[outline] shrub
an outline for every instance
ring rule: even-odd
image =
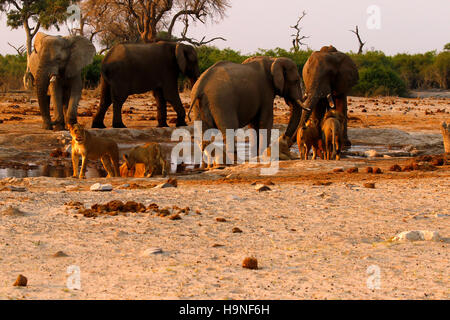
[[[87,88],[96,88],[99,84],[100,79],[101,75],[101,64],[104,57],[103,55],[96,55],[93,60],[93,63],[85,67],[82,72],[82,78],[84,83],[84,87]]]
[[[0,86],[7,90],[17,90],[23,88],[23,76],[26,70],[27,60],[26,56],[12,55],[8,55],[4,56],[0,55]]]
[[[381,65],[374,65],[376,66],[364,67],[359,70],[360,79],[358,84],[353,89],[353,94],[365,96],[385,95],[392,96],[390,95],[405,96],[407,93],[406,85],[397,73],[389,67]]]

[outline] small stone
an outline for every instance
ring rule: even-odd
[[[155,189],[160,189],[171,188],[175,188],[175,186],[169,183],[165,182],[165,183],[160,184],[155,187]]]
[[[103,184],[97,183],[93,185],[90,188],[91,191],[106,192],[112,191],[113,189],[112,185],[110,184]]]
[[[57,258],[64,257],[68,257],[68,255],[62,251],[60,251],[56,252],[54,255],[53,253],[53,257]]]
[[[365,188],[374,189],[375,189],[375,183],[365,183],[364,186]]]
[[[342,168],[337,168],[332,171],[335,173],[340,173],[344,172],[344,169]]]
[[[242,233],[243,232],[240,228],[236,227],[235,227],[232,229],[232,233]]]
[[[226,222],[228,221],[224,218],[219,217],[215,219],[217,220],[215,221],[220,222]]]
[[[319,181],[312,184],[315,186],[329,186],[333,183],[329,181]]]
[[[271,190],[268,186],[260,184],[258,185],[256,185],[255,189],[257,190],[255,191],[262,192],[271,191]]]
[[[258,268],[258,262],[256,258],[250,257],[246,257],[248,258],[245,258],[242,264],[242,267],[245,268],[253,270],[257,270]]]
[[[163,252],[164,251],[160,248],[148,248],[150,249],[146,249],[141,255],[142,257],[146,257],[156,254],[162,254]]]
[[[20,192],[20,193],[28,191],[27,190],[27,189],[23,187],[7,186],[6,188],[10,190],[12,192]]]
[[[434,231],[420,231],[414,230],[416,231],[406,231],[402,232],[394,237],[391,241],[437,241],[435,242],[442,240],[442,239],[438,232]]]
[[[212,246],[213,248],[224,247],[224,245],[220,244],[213,244]]]
[[[5,210],[0,211],[0,215],[8,216],[21,217],[28,215],[17,208],[10,206],[4,209]]]
[[[370,158],[374,158],[378,156],[378,152],[375,150],[369,150],[365,152],[366,157]]]
[[[349,168],[347,171],[347,173],[351,173],[350,174],[354,173],[358,173],[359,171],[357,167],[352,167],[354,168]]]
[[[13,285],[14,286],[24,287],[27,286],[27,278],[24,276],[20,274]]]

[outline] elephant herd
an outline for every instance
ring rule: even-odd
[[[181,74],[189,79],[193,87],[191,95],[191,110],[194,114],[194,119],[202,121],[204,130],[215,128],[223,132],[227,129],[236,129],[248,126],[255,129],[272,129],[274,118],[273,104],[276,96],[282,97],[292,110],[285,135],[295,142],[297,129],[305,125],[310,117],[322,121],[328,109],[334,109],[345,117],[343,138],[346,145],[350,144],[347,134],[347,95],[358,80],[358,70],[352,59],[332,46],[324,47],[310,56],[303,69],[303,78],[299,73],[297,65],[289,58],[252,57],[240,64],[224,61],[218,62],[200,75],[196,50],[192,46],[179,43],[161,41],[149,44],[120,44],[112,48],[104,58],[101,68],[101,94],[100,103],[92,123],[92,128],[105,128],[104,119],[108,108],[113,105],[113,128],[124,128],[121,109],[129,95],[152,91],[157,104],[157,115],[158,127],[167,127],[167,102],[171,104],[177,114],[176,126],[186,126],[186,114],[178,92],[178,79]],[[92,62],[96,50],[89,40],[80,36],[59,37],[38,33],[34,45],[34,49],[28,60],[28,71],[23,81],[35,84],[44,129],[64,130],[66,125],[77,123],[77,109],[82,89],[82,69]],[[55,118],[52,123],[50,115],[50,102],[55,108]],[[302,92],[302,80],[306,90]]]

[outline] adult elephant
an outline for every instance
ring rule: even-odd
[[[274,115],[273,107],[275,96],[278,95],[284,98],[287,104],[291,106],[291,115],[286,135],[292,137],[299,123],[302,113],[302,94],[300,84],[300,77],[297,66],[292,60],[287,58],[253,57],[240,64],[224,61],[218,62],[202,74],[192,90],[191,97],[191,107],[195,113],[195,119],[202,121],[203,130],[218,129],[225,135],[227,129],[238,129],[248,125],[256,130],[268,129],[268,141],[270,141],[270,131],[273,127]]]
[[[38,101],[43,122],[43,128],[49,130],[65,130],[65,124],[73,124],[77,123],[77,110],[81,95],[83,83],[82,82],[81,72],[83,68],[91,63],[96,52],[93,44],[86,38],[79,36],[69,36],[65,37],[57,36],[52,36],[39,32],[36,36],[34,44],[34,49],[28,60],[28,66],[30,73],[25,74],[24,81],[31,82],[36,86]],[[54,106],[55,118],[54,122],[51,121],[50,110],[50,102]]]
[[[307,61],[303,69],[303,78],[306,90],[306,101],[304,101],[304,107],[310,109],[312,112],[305,112],[302,117],[301,124],[304,125],[311,115],[321,121],[329,107],[335,108],[345,116],[344,127],[344,144],[348,146],[351,145],[347,133],[347,96],[353,86],[357,84],[359,77],[357,67],[351,58],[345,54],[336,50],[333,46],[324,47],[319,51],[314,52]]]
[[[92,128],[105,128],[104,118],[109,106],[113,103],[113,128],[126,128],[122,120],[121,109],[129,95],[152,91],[157,103],[158,113],[157,112],[158,127],[167,127],[167,102],[171,103],[177,114],[177,121],[176,126],[186,126],[185,118],[186,114],[178,92],[178,79],[180,72],[190,79],[192,86],[200,75],[197,54],[193,46],[178,43],[160,41],[156,43],[148,44],[121,44],[112,48],[102,62],[101,95],[100,105],[92,123]]]

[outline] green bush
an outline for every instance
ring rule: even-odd
[[[224,60],[233,62],[237,63],[241,63],[250,56],[243,55],[238,51],[233,50],[228,48],[221,50],[215,47],[209,46],[200,46],[197,50],[199,65],[200,72],[202,73],[205,71],[217,62]]]
[[[96,55],[94,58],[93,63],[85,67],[82,72],[82,76],[84,83],[84,87],[87,88],[96,88],[99,84],[100,79],[101,75],[101,64],[104,57],[103,55]]]
[[[300,71],[304,69],[303,68],[306,62],[312,53],[312,51],[311,50],[305,51],[299,51],[295,52],[286,50],[281,48],[277,48],[272,50],[259,49],[255,54],[255,55],[276,57],[284,57],[289,58],[294,61],[297,65]]]
[[[23,76],[26,70],[27,62],[26,56],[12,55],[6,55],[4,56],[0,55],[0,86],[7,90],[17,90],[23,88]]]
[[[391,96],[405,96],[407,93],[407,89],[405,84],[398,74],[392,68],[382,65],[376,65],[368,67],[364,67],[359,70],[360,79],[358,84],[353,89],[353,95],[370,96],[384,95]]]
[[[399,54],[395,55],[392,59],[394,68],[399,74],[404,81],[408,88],[413,89],[430,87],[429,81],[427,82],[425,73],[427,69],[433,64],[436,56],[436,52],[432,51],[424,54],[416,54],[412,55],[406,54]]]
[[[438,83],[440,88],[443,89],[449,89],[450,87],[450,51],[446,51],[441,53],[437,56],[433,65],[434,72],[436,80]]]

